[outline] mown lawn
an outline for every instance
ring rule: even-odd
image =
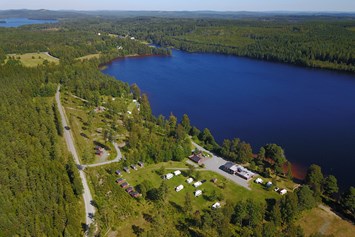
[[[139,184],[146,179],[150,180],[155,187],[159,187],[162,182],[166,182],[169,188],[168,200],[180,206],[184,205],[185,196],[187,192],[191,194],[192,200],[192,205],[195,210],[210,208],[215,201],[208,200],[210,195],[215,192],[217,196],[221,198],[223,203],[227,200],[234,202],[250,198],[259,201],[263,201],[269,198],[280,198],[280,195],[273,191],[265,189],[263,185],[255,184],[251,181],[250,184],[252,188],[252,191],[246,189],[240,186],[220,175],[210,171],[204,170],[196,171],[200,173],[200,178],[197,180],[207,180],[199,187],[194,189],[193,184],[196,180],[191,184],[187,184],[186,180],[189,176],[186,175],[187,170],[183,170],[187,168],[187,166],[185,162],[166,162],[168,163],[153,164],[143,168],[139,168],[137,171],[131,170],[131,174],[124,173],[123,177],[127,180],[130,185],[135,186]],[[170,173],[180,168],[182,174],[174,177],[168,180],[164,180],[157,172],[163,165],[165,168],[165,174]],[[202,190],[202,195],[198,197],[194,197],[194,193],[197,189]],[[174,188],[181,184],[185,187],[177,193]],[[218,178],[216,183],[211,182],[212,178]],[[168,169],[170,168],[177,168],[175,169]],[[197,175],[192,175],[193,177]]]
[[[7,56],[12,57],[16,58],[14,59],[19,59],[22,64],[27,67],[35,67],[39,65],[42,65],[46,59],[49,63],[52,63],[59,64],[59,59],[56,58],[49,55],[44,52],[37,52],[39,53],[35,53],[17,54],[10,54]]]

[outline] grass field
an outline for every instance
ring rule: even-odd
[[[84,164],[97,163],[105,160],[100,160],[100,157],[95,155],[95,143],[93,142],[98,142],[108,147],[109,149],[108,151],[110,154],[107,159],[109,160],[115,158],[117,154],[113,146],[110,142],[105,142],[103,136],[103,132],[97,132],[98,128],[104,128],[107,126],[106,119],[103,113],[93,113],[93,107],[88,107],[84,106],[84,102],[67,94],[63,95],[63,105],[65,109],[67,117],[69,121],[74,138],[77,150],[81,159]]]
[[[327,210],[328,207],[323,208],[317,207],[309,211],[305,211],[302,216],[297,222],[304,230],[306,237],[313,233],[319,232],[326,235],[333,235],[339,237],[350,237],[354,236],[355,230],[355,226],[351,223],[344,220],[337,216],[333,213]]]
[[[267,198],[279,198],[280,196],[275,192],[264,189],[262,185],[251,183],[252,191],[246,189],[237,185],[231,181],[220,175],[213,172],[204,170],[196,171],[200,173],[200,178],[197,180],[205,180],[207,181],[198,188],[194,188],[192,184],[188,184],[186,180],[188,177],[186,173],[187,163],[183,162],[169,162],[161,164],[154,164],[140,169],[136,171],[132,170],[130,174],[124,173],[123,177],[127,180],[130,185],[135,186],[147,179],[157,188],[163,181],[162,177],[159,176],[156,171],[163,166],[165,167],[165,173],[169,173],[175,170],[180,169],[183,174],[176,176],[169,180],[165,180],[169,188],[168,199],[178,205],[183,206],[184,199],[187,191],[193,196],[194,192],[198,189],[202,190],[202,195],[193,199],[192,203],[194,210],[199,210],[209,208],[216,201],[207,201],[208,197],[214,192],[224,201],[227,199],[230,201],[235,202],[249,198],[259,201],[263,201]],[[181,184],[185,187],[177,193],[174,188]],[[211,182],[212,178],[218,178],[216,183]],[[175,168],[177,169],[170,169]]]
[[[92,54],[86,55],[82,57],[77,58],[77,59],[82,61],[85,60],[89,60],[95,58],[99,58],[101,54],[99,53],[95,53],[97,54]]]
[[[37,53],[17,54],[10,54],[7,56],[12,57],[16,58],[14,59],[19,59],[22,64],[27,67],[35,67],[39,65],[42,65],[46,59],[49,63],[52,63],[59,64],[59,59],[52,56],[45,52],[39,52]]]

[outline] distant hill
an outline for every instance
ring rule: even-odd
[[[59,11],[55,11],[42,9],[38,10],[32,10],[20,9],[18,10],[4,10],[0,11],[0,18],[21,18],[21,17],[33,19],[50,19],[73,18],[83,18],[89,16],[94,16],[106,18],[119,17],[119,18],[140,17],[158,17],[181,18],[213,18],[230,19],[253,18],[288,17],[292,16],[295,19],[300,19],[312,17],[337,18],[341,19],[346,18],[351,18],[355,19],[355,12],[293,12],[285,11],[263,12],[237,11],[239,12],[227,11],[155,11],[123,11],[115,10],[111,11],[107,10],[91,11],[77,11],[73,10]]]

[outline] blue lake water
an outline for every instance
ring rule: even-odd
[[[181,51],[173,50],[173,57],[153,57],[120,59],[113,62],[103,72],[129,83],[137,83],[143,92],[147,93],[151,103],[152,110],[155,115],[162,114],[167,117],[171,112],[179,118],[185,113],[189,115],[191,122],[200,129],[207,127],[211,130],[217,141],[221,143],[224,138],[230,138],[238,137],[252,144],[254,152],[257,153],[259,148],[266,143],[277,143],[285,149],[286,156],[291,162],[306,167],[313,163],[319,164],[327,174],[334,174],[344,186],[353,185],[355,162],[355,75],[323,70],[311,69],[238,57],[213,54],[186,53]]]
[[[39,20],[23,18],[4,18],[6,19],[0,18],[0,21],[6,21],[6,23],[0,23],[0,27],[18,27],[23,25],[36,24],[40,24],[55,23],[59,21],[55,20]]]

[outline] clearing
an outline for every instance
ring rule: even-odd
[[[59,64],[59,59],[50,55],[48,52],[39,52],[35,53],[17,54],[10,54],[6,55],[9,57],[13,57],[16,59],[20,60],[20,61],[24,66],[29,67],[35,67],[39,65],[41,65],[46,61],[50,63]]]

